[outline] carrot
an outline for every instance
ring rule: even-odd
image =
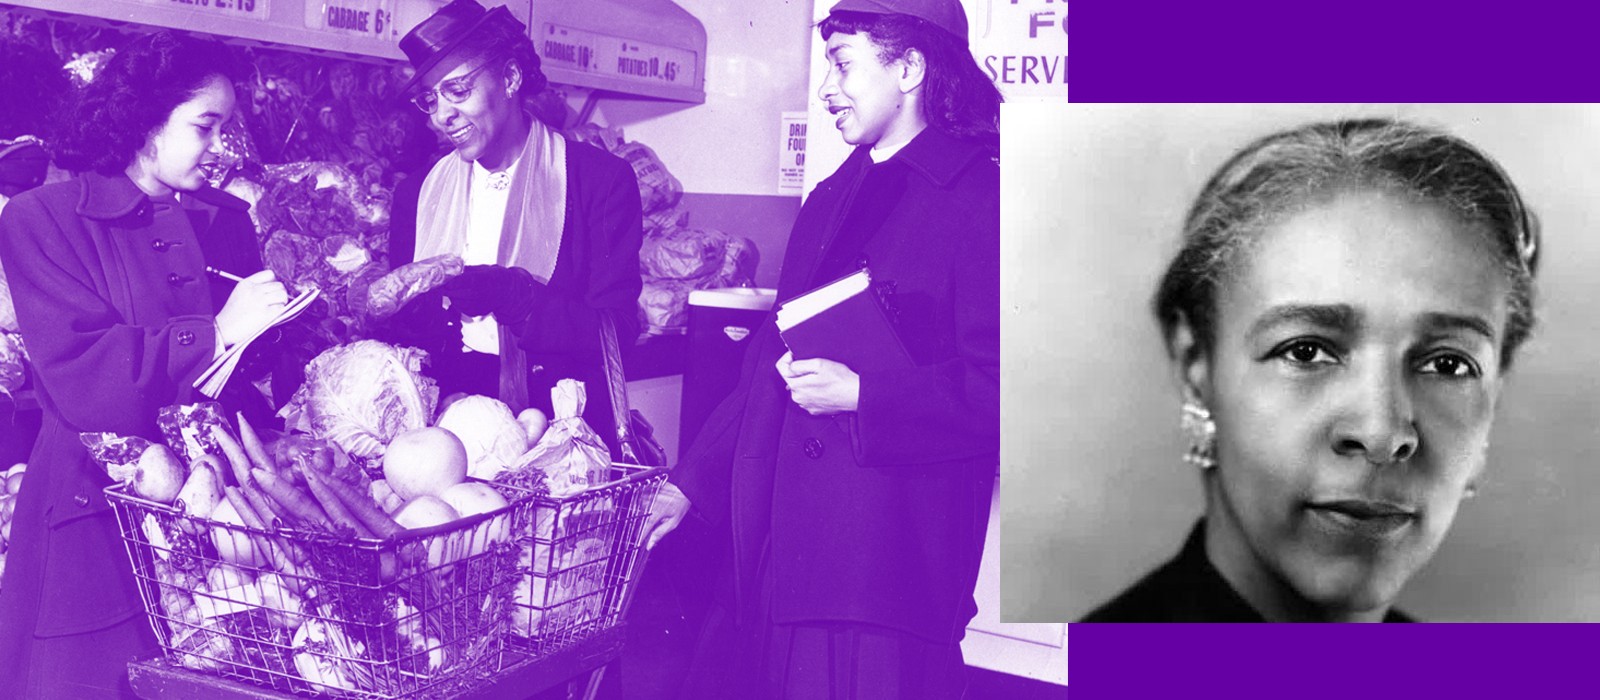
[[[263,491],[279,504],[290,517],[298,521],[328,529],[332,526],[327,516],[313,500],[293,487],[289,482],[268,471],[257,469],[251,471],[251,475],[259,483]]]
[[[247,527],[265,531],[269,531],[263,520],[250,504],[240,487],[228,485],[225,489],[225,496]]]
[[[335,478],[325,478],[323,483],[346,508],[353,515],[379,537],[389,538],[406,530],[386,514],[365,494],[358,493],[350,486]]]
[[[237,415],[242,446],[254,467],[260,468],[273,473],[279,473],[280,471],[267,452],[264,445],[253,427],[246,419],[241,411]]]
[[[273,528],[269,527],[251,505],[246,493],[242,487],[230,486],[225,488],[225,495],[247,527],[270,533]],[[272,537],[265,537],[260,543],[265,548],[275,567],[281,569],[294,563],[297,559],[302,562],[306,559],[303,552],[293,552],[294,556],[280,548]]]
[[[249,461],[242,447],[224,427],[215,424],[212,428],[212,435],[226,456],[237,485],[242,486],[251,482]]]
[[[253,482],[237,488],[239,488],[247,501],[256,511],[262,520],[270,527],[280,524],[287,525],[292,524],[274,504],[272,500],[264,494],[259,485]]]
[[[374,533],[352,514],[329,489],[324,480],[327,479],[312,468],[301,465],[300,470],[312,495],[322,506],[336,527],[346,527],[353,530],[358,537],[374,537]]]

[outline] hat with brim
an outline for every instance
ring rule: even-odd
[[[399,47],[415,70],[414,76],[401,88],[400,97],[408,95],[421,84],[426,74],[454,53],[467,38],[489,23],[498,21],[509,22],[519,27],[523,25],[503,6],[486,9],[473,0],[455,0],[417,25],[400,40]]]
[[[919,18],[941,28],[958,38],[965,44],[968,40],[968,25],[966,13],[959,0],[841,0],[830,9],[830,14],[843,11],[876,14],[900,14]]]

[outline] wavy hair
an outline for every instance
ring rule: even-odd
[[[1211,177],[1189,211],[1184,227],[1182,248],[1168,266],[1152,304],[1170,351],[1179,320],[1188,320],[1200,349],[1213,349],[1216,291],[1260,229],[1278,216],[1322,193],[1354,187],[1368,187],[1399,192],[1443,207],[1467,223],[1480,225],[1492,235],[1499,266],[1511,283],[1508,322],[1501,349],[1501,367],[1509,367],[1516,349],[1529,337],[1536,322],[1534,307],[1534,278],[1541,255],[1537,220],[1525,207],[1515,184],[1495,161],[1468,142],[1436,129],[1391,119],[1361,119],[1312,124],[1261,138],[1238,152]]]
[[[234,82],[243,76],[242,64],[232,50],[216,40],[195,38],[168,31],[140,36],[116,52],[93,81],[77,94],[57,121],[58,128],[53,139],[58,165],[68,170],[112,173],[124,170],[177,107],[187,101],[216,76]]]
[[[865,34],[877,49],[878,59],[883,63],[904,58],[913,48],[923,55],[926,63],[926,76],[922,87],[921,110],[928,124],[953,137],[983,142],[998,151],[1000,105],[1003,99],[999,91],[979,66],[968,48],[958,37],[923,19],[901,14],[883,14],[843,11],[832,13],[818,25],[824,41],[836,34]]]

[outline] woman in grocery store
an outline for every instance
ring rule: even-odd
[[[965,11],[957,0],[843,0],[820,25],[832,69],[818,91],[854,152],[805,202],[791,233],[778,288],[778,299],[788,299],[861,268],[867,268],[911,360],[902,364],[887,359],[899,349],[881,348],[885,363],[851,367],[825,357],[794,359],[771,323],[753,340],[738,387],[711,417],[662,492],[649,526],[652,544],[695,512],[733,538],[734,568],[722,577],[729,601],[708,627],[688,696],[920,698],[960,697],[966,682],[959,642],[976,611],[973,595],[999,458],[999,198],[997,154],[1000,95],[970,55]],[[705,682],[718,672],[753,671],[754,677]],[[733,635],[718,626],[730,616],[738,628]]]
[[[118,51],[92,83],[78,94],[53,141],[58,162],[78,177],[22,193],[0,215],[0,258],[12,287],[18,320],[34,364],[38,393],[45,415],[15,512],[8,566],[0,596],[0,696],[11,698],[128,696],[127,662],[158,652],[112,512],[100,490],[111,483],[79,440],[79,432],[108,432],[159,440],[155,417],[160,406],[199,399],[190,384],[221,351],[282,310],[286,291],[262,268],[246,203],[208,186],[204,169],[221,153],[221,128],[234,112],[236,60],[221,44],[162,32],[140,37]],[[207,269],[249,276],[236,286]]]
[[[1536,226],[1509,177],[1490,157],[1456,136],[1387,118],[1318,123],[1267,136],[1243,148],[1214,174],[1188,212],[1181,248],[1162,279],[1153,304],[1182,393],[1182,423],[1189,445],[1183,459],[1203,480],[1205,510],[1177,556],[1086,617],[1093,622],[1184,621],[1409,621],[1393,604],[1410,578],[1429,561],[1485,471],[1490,427],[1515,353],[1534,325],[1532,298],[1540,250]]]
[[[567,139],[536,117],[532,101],[547,85],[526,27],[503,7],[487,10],[472,0],[455,0],[415,27],[399,42],[416,72],[405,93],[453,149],[421,177],[411,177],[396,189],[389,251],[393,266],[446,254],[460,255],[468,267],[442,288],[412,301],[389,326],[389,340],[422,347],[434,356],[431,370],[445,395],[460,392],[498,397],[516,411],[532,406],[550,414],[550,390],[560,378],[577,378],[588,386],[584,420],[608,443],[617,439],[601,353],[601,322],[608,317],[625,347],[638,335],[637,304],[642,285],[639,262],[643,226],[637,181],[628,163],[596,148]]]

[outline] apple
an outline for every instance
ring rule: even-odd
[[[164,445],[156,444],[146,449],[138,460],[131,482],[133,491],[142,498],[161,503],[170,503],[176,499],[185,480],[185,469],[170,449]]]
[[[448,503],[438,497],[425,495],[407,501],[404,506],[394,513],[395,522],[408,529],[421,529],[447,523],[455,520],[460,516]]]
[[[439,497],[452,507],[462,517],[501,510],[509,506],[508,501],[492,487],[482,482],[473,481],[452,486]],[[472,539],[469,556],[474,556],[485,550],[487,544],[510,541],[510,513],[504,513],[488,522],[480,525],[471,533]]]
[[[448,488],[465,480],[468,468],[466,449],[460,440],[451,432],[441,428],[431,427],[412,430],[398,435],[386,449],[383,460],[384,477],[389,487],[403,499],[410,501],[425,495],[436,496]]]
[[[408,529],[421,529],[451,522],[459,518],[455,510],[443,500],[433,496],[421,496],[409,501],[392,515],[395,522]],[[461,533],[439,534],[426,538],[428,554],[427,559],[430,569],[439,569],[450,562],[460,558],[462,548],[455,544]]]
[[[523,427],[527,434],[529,446],[536,445],[548,428],[548,418],[538,408],[528,408],[517,414],[517,420]]]

